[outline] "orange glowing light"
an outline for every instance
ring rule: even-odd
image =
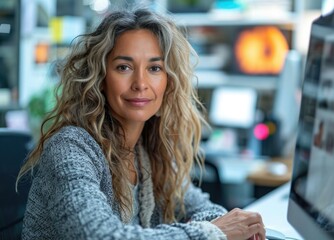
[[[45,43],[38,43],[35,48],[35,62],[39,64],[42,63],[46,63],[48,62],[49,54],[49,45]]]
[[[237,39],[235,47],[235,54],[237,62],[241,71],[247,74],[278,74],[281,70],[284,64],[285,56],[289,48],[288,44],[286,39],[282,33],[277,27],[267,26],[261,26],[259,27],[255,27],[241,32]]]

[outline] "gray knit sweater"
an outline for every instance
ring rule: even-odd
[[[226,239],[225,234],[209,221],[226,213],[225,209],[208,201],[208,195],[192,185],[188,189],[185,196],[186,220],[171,224],[162,224],[162,212],[155,203],[153,192],[149,160],[145,151],[141,148],[139,155],[142,167],[146,171],[140,171],[138,200],[140,225],[134,225],[127,223],[129,219],[121,215],[117,203],[114,199],[112,188],[111,175],[104,155],[99,145],[84,129],[71,126],[63,128],[46,143],[38,165],[38,169],[34,177],[28,200],[23,226],[22,239],[120,239],[124,240],[131,239],[159,239],[163,240],[206,239]]]

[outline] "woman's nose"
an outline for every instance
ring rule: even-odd
[[[148,76],[146,75],[144,70],[137,70],[133,76],[133,79],[131,88],[136,91],[142,91],[148,88],[147,78]]]

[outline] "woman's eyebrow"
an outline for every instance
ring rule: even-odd
[[[135,60],[131,57],[127,56],[123,56],[119,55],[121,56],[116,56],[113,60],[113,61],[118,60],[124,60],[132,62]],[[164,61],[163,57],[158,56],[160,57],[153,57],[149,59],[149,62]]]
[[[126,56],[116,56],[113,60],[113,61],[117,60],[121,59],[119,60],[133,61],[134,61],[132,57]]]
[[[151,57],[149,61],[152,62],[159,61],[163,61],[165,60],[161,57],[153,57],[152,59]]]

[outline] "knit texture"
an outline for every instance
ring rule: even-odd
[[[175,240],[194,239],[200,240],[217,239],[225,240],[226,236],[214,225],[209,222],[213,219],[226,213],[224,208],[210,202],[208,194],[204,193],[191,184],[185,195],[186,218],[188,222],[182,222],[170,224],[163,224],[162,217],[162,212],[156,204],[154,198],[150,164],[146,153],[142,147],[139,148],[139,155],[141,166],[140,176],[138,186],[139,190],[138,197],[140,224],[130,224],[121,214],[117,203],[114,198],[110,173],[107,162],[101,148],[93,138],[82,128],[70,126],[63,128],[46,142],[44,149],[37,168],[29,195],[23,226],[22,239],[111,239],[115,240],[140,239],[157,239],[166,240],[171,239]]]

